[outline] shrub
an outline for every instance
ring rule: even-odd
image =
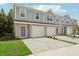
[[[13,40],[15,39],[15,36],[13,34],[7,33],[5,34],[3,35],[5,36],[0,37],[1,42],[2,41]]]
[[[0,40],[3,41],[12,40],[12,38],[8,36],[3,36],[5,37],[1,37]]]
[[[14,34],[11,33],[7,33],[4,35],[10,37],[15,38]]]
[[[16,40],[22,40],[20,38],[16,38]]]

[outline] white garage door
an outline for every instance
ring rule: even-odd
[[[47,36],[51,36],[56,34],[56,28],[54,27],[47,27]]]
[[[32,37],[43,37],[44,35],[44,26],[32,26]]]
[[[72,27],[67,27],[66,32],[67,30],[67,35],[69,35],[73,33],[73,31]]]

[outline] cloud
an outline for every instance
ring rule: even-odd
[[[72,11],[77,11],[77,9],[72,9]]]
[[[7,4],[8,3],[0,2],[0,7]]]
[[[63,13],[67,12],[67,10],[62,8],[60,5],[40,5],[38,6],[34,6],[33,8],[41,10],[46,11],[49,9],[50,9],[55,13]]]
[[[6,2],[5,1],[7,0],[3,1],[4,0],[0,0],[0,5],[6,4]]]
[[[0,3],[0,5],[3,5],[7,3],[5,3]]]

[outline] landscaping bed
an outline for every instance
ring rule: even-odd
[[[58,38],[57,39],[54,35],[53,37],[51,36],[47,38],[50,38],[60,41],[72,44],[78,44],[78,43],[66,40],[62,40]]]
[[[57,38],[54,39],[56,40],[68,43],[73,44],[78,44],[78,43],[66,40],[62,40]]]

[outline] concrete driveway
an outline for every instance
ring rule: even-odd
[[[38,53],[47,51],[52,50],[53,50],[65,47],[74,45],[69,43],[59,41],[57,40],[52,39],[48,38],[31,38],[29,39],[23,39],[23,41],[29,48],[32,52],[33,53]]]
[[[77,45],[67,47],[54,50],[52,50],[46,51],[42,53],[38,53],[30,55],[31,56],[79,56],[79,44]]]

